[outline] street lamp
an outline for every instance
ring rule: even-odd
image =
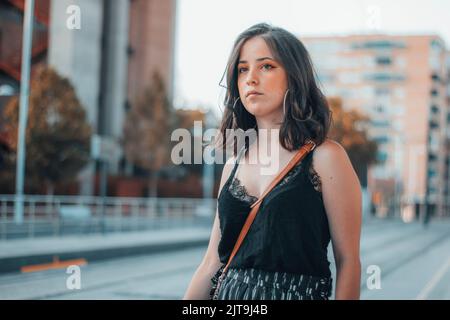
[[[19,118],[18,139],[17,154],[16,177],[16,195],[14,219],[16,224],[23,224],[23,197],[24,175],[24,170],[26,154],[25,145],[25,134],[27,122],[29,93],[30,72],[32,39],[33,28],[34,0],[26,0],[24,13],[25,15],[23,29],[23,39],[21,73],[20,96],[20,109]]]
[[[203,197],[206,199],[210,199],[213,197],[214,179],[214,163],[212,164],[207,164],[204,159],[202,160],[203,164]],[[212,111],[208,111],[205,115],[205,129],[209,129],[214,127],[215,122],[212,113]]]
[[[197,215],[204,217],[210,217],[215,211],[214,206],[214,202],[212,201],[214,185],[215,176],[214,171],[214,162],[211,164],[206,163],[206,159],[202,155],[202,188],[203,200],[202,204],[198,210]],[[207,130],[213,128],[215,121],[211,110],[205,112],[204,119],[205,129]],[[195,139],[199,139],[203,146],[203,131],[194,131],[194,135]],[[204,150],[202,146],[201,151],[204,156]]]

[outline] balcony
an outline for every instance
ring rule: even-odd
[[[364,80],[368,81],[383,82],[388,82],[403,81],[407,78],[404,75],[392,73],[384,72],[380,72],[376,73],[372,73],[364,75]]]
[[[381,40],[375,40],[367,41],[360,43],[354,43],[352,46],[353,49],[401,49],[406,48],[406,46],[404,42],[379,39]]]
[[[21,57],[20,53],[22,49],[22,26],[23,20],[24,0],[6,1],[0,16],[2,27],[0,34],[0,70],[16,81],[20,81],[21,63]],[[48,46],[49,3],[48,0],[36,1],[35,12],[35,21],[33,33],[33,38],[32,57],[36,58],[46,53]],[[16,9],[20,9],[18,13]]]

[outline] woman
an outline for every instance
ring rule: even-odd
[[[336,266],[335,299],[359,299],[361,270],[359,253],[361,221],[361,191],[359,181],[344,149],[337,143],[327,138],[331,116],[326,100],[316,84],[311,60],[304,46],[295,36],[283,29],[265,24],[258,24],[241,33],[235,42],[227,67],[227,95],[225,101],[226,108],[220,131],[225,134],[226,129],[257,130],[256,143],[247,143],[225,163],[219,189],[218,206],[207,251],[195,273],[183,299],[209,299],[211,288],[220,268],[226,264],[252,204],[260,197],[270,183],[304,144],[307,139],[314,141],[316,147],[304,157],[264,199],[246,237],[231,263],[218,291],[218,299],[284,299],[288,300],[305,299],[327,299],[331,296],[332,284],[331,273],[327,256],[327,247],[331,240]],[[269,150],[280,150],[270,154],[270,160],[279,164],[272,174],[261,174],[263,165],[260,161],[248,161],[255,158],[261,146]],[[271,138],[273,132],[277,132],[278,139]]]

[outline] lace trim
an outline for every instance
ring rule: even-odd
[[[287,183],[301,171],[302,163],[298,163],[291,171],[289,171],[283,179],[276,187],[280,187],[286,184]]]
[[[242,185],[240,181],[237,177],[235,177],[232,182],[229,189],[230,192],[234,197],[246,202],[251,203],[255,202],[258,198],[254,196],[248,194],[247,190],[246,190],[245,186]]]
[[[237,198],[250,204],[257,201],[258,198],[249,194],[246,189],[244,185],[242,185],[240,180],[235,176],[230,185],[229,190],[232,195]],[[275,186],[274,189],[281,187],[287,183],[295,176],[301,171],[301,163],[296,166],[290,171],[288,173],[283,179],[280,183]]]
[[[312,163],[311,164],[309,168],[309,178],[314,188],[317,192],[322,193],[322,186],[321,179],[317,172],[315,170]]]

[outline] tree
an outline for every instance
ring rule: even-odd
[[[36,73],[32,81],[29,102],[28,120],[26,130],[26,179],[34,186],[40,186],[44,183],[47,187],[47,192],[52,194],[54,184],[73,180],[79,172],[89,161],[91,128],[87,121],[85,112],[77,97],[74,89],[68,79],[63,78],[50,68],[41,67]],[[4,113],[7,132],[11,135],[12,149],[17,153],[18,133],[19,106],[18,97],[13,97],[6,106]]]
[[[14,193],[14,169],[15,169],[13,161],[13,153],[10,146],[10,140],[8,135],[4,132],[0,132],[0,193],[10,194]],[[5,126],[1,123],[3,128]]]
[[[366,130],[369,118],[355,110],[344,111],[342,104],[342,99],[338,97],[331,97],[327,99],[333,114],[333,123],[330,132],[329,137],[342,145],[347,152],[363,187],[367,185],[367,168],[372,164],[376,162],[376,156],[378,147],[376,142],[369,139],[367,136]]]
[[[172,143],[170,139],[171,131],[175,125],[174,123],[175,119],[172,107],[168,100],[165,86],[162,77],[156,72],[152,74],[150,86],[132,107],[127,115],[124,126],[123,145],[126,159],[131,163],[150,172],[150,177],[149,186],[150,196],[154,197],[158,194],[156,189],[158,173],[164,166],[170,163],[170,152]]]

